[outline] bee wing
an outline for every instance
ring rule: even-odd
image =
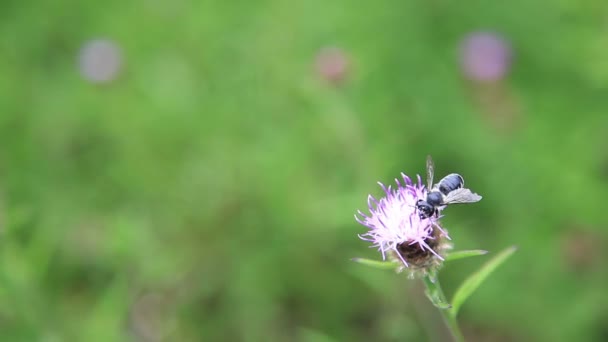
[[[475,193],[471,192],[471,190],[466,188],[459,188],[447,194],[444,199],[443,204],[471,203],[480,201],[483,197]]]
[[[433,184],[434,168],[434,164],[432,159],[430,155],[429,156],[428,154],[426,163],[427,179],[427,191],[431,191]]]

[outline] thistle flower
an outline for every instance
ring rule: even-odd
[[[444,260],[442,254],[452,246],[445,241],[450,239],[446,231],[440,226],[438,217],[421,218],[415,206],[418,199],[425,199],[428,189],[422,184],[420,176],[416,176],[418,181],[415,185],[408,176],[402,173],[403,182],[395,179],[397,185],[394,189],[379,182],[386,195],[378,200],[369,194],[368,199],[369,216],[359,210],[355,217],[359,223],[369,228],[368,232],[358,236],[363,240],[371,242],[382,253],[383,259],[389,258],[401,262],[398,271],[408,270],[411,278],[420,274],[426,274],[430,271],[438,268]]]
[[[512,50],[510,44],[498,34],[490,32],[475,32],[465,37],[461,44],[460,50],[461,67],[465,76],[474,81],[491,83],[501,81],[506,75],[510,69],[512,56]]]

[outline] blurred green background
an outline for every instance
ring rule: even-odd
[[[520,250],[468,300],[459,319],[470,341],[600,341],[608,339],[608,288],[605,196],[608,189],[608,6],[603,0],[567,1],[388,1],[375,4],[362,1],[165,1],[159,0],[86,2],[41,0],[33,3],[8,0],[0,8],[0,341],[446,341],[443,324],[415,282],[390,272],[368,269],[349,260],[356,256],[379,259],[380,254],[356,236],[366,230],[352,218],[357,209],[366,209],[366,195],[382,193],[376,182],[389,183],[402,172],[423,175],[426,154],[434,156],[438,177],[453,171],[463,174],[468,186],[485,197],[481,203],[446,209],[443,225],[449,229],[457,249],[480,248],[495,252],[515,243]],[[462,68],[462,42],[473,32],[495,32],[513,52],[502,76],[489,81],[467,76]],[[455,262],[442,270],[441,280],[449,296],[464,278],[483,263],[487,256]],[[87,43],[103,38],[106,47],[86,54]]]

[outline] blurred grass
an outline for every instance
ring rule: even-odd
[[[606,117],[608,80],[608,44],[604,23],[608,7],[599,0],[490,3],[479,1],[455,2],[441,1],[370,2],[190,1],[78,2],[68,1],[4,2],[0,15],[0,188],[0,339],[10,341],[67,340],[122,340],[233,341],[287,340],[308,341],[376,340],[381,341],[436,339],[442,322],[431,314],[411,281],[350,263],[352,256],[380,257],[355,235],[364,231],[351,217],[358,208],[364,209],[367,193],[380,193],[375,181],[389,182],[401,172],[422,174],[426,154],[434,155],[438,173],[462,172],[468,185],[485,197],[479,204],[450,209],[444,221],[459,249],[483,248],[494,252],[514,243],[521,248],[462,308],[461,320],[471,340],[518,339],[556,341],[606,339],[607,274],[601,262],[606,259],[606,220],[601,206],[607,189]],[[458,67],[457,44],[469,32],[481,29],[497,30],[512,42],[516,59],[508,79],[500,85],[482,87],[463,80]],[[113,39],[123,50],[125,65],[119,78],[109,85],[91,85],[78,74],[77,52],[85,41],[99,37]],[[333,45],[343,48],[352,62],[345,84],[333,87],[314,73],[314,58],[319,49]],[[448,293],[483,261],[473,260],[449,265],[441,275]]]

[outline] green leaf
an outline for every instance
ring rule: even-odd
[[[449,252],[445,258],[445,261],[451,261],[470,257],[484,255],[488,253],[488,251],[482,250],[465,250],[461,251],[457,251],[450,253]]]
[[[498,254],[487,262],[476,272],[467,278],[455,292],[452,302],[452,309],[449,313],[455,318],[459,309],[466,299],[481,285],[483,281],[515,252],[517,248],[516,246],[511,246]]]
[[[425,292],[426,295],[433,305],[440,309],[448,309],[452,307],[447,301],[440,286],[435,274],[430,275],[425,275],[422,279],[426,287]]]
[[[353,258],[352,261],[369,266],[374,268],[383,269],[389,269],[394,270],[396,269],[401,265],[397,262],[393,261],[380,261],[362,258]]]

